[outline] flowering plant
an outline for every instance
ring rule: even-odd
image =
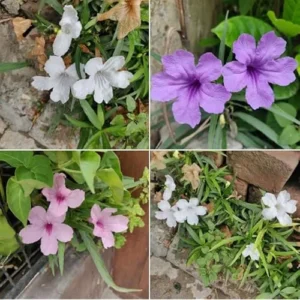
[[[147,202],[148,195],[148,169],[144,171],[143,177],[137,181],[122,174],[118,157],[114,152],[106,152],[100,155],[93,151],[83,152],[46,152],[38,154],[31,152],[9,152],[5,151],[0,153],[0,161],[5,162],[4,167],[6,173],[1,186],[1,196],[5,201],[5,207],[1,206],[0,229],[2,239],[0,245],[0,254],[8,256],[18,250],[20,246],[17,240],[15,231],[7,222],[6,216],[12,213],[19,223],[16,229],[22,244],[39,243],[42,254],[48,257],[50,266],[54,272],[55,267],[59,266],[60,272],[63,273],[65,251],[67,247],[79,252],[88,251],[104,281],[111,287],[122,292],[130,291],[115,284],[104,266],[101,256],[100,250],[113,247],[119,250],[126,242],[125,232],[132,233],[136,227],[143,227],[144,223],[141,217],[145,214],[141,206]],[[134,189],[142,189],[138,198],[134,198],[131,193]]]
[[[227,166],[217,167],[213,160],[200,152],[170,152],[164,154],[165,168],[161,169],[153,168],[155,184],[157,206],[155,215],[156,219],[163,220],[168,227],[177,228],[179,243],[176,247],[180,253],[184,253],[183,248],[188,250],[187,265],[191,270],[196,268],[204,285],[211,286],[220,278],[230,279],[233,284],[238,283],[240,288],[249,283],[260,290],[259,298],[263,299],[278,298],[298,298],[300,294],[299,285],[300,275],[298,270],[300,255],[298,237],[300,224],[298,219],[292,219],[292,214],[296,211],[297,203],[287,191],[282,191],[277,195],[263,192],[257,203],[251,203],[242,199],[235,189],[235,180],[230,181],[226,179],[231,173]],[[199,180],[198,186],[193,188],[191,182],[184,179],[184,166],[197,164],[201,171],[197,176]],[[163,199],[162,194],[165,189],[165,175],[172,176],[175,187],[170,200]],[[217,154],[210,153],[210,157]]]
[[[300,19],[294,18],[292,12],[298,9],[299,1],[282,0],[284,19],[277,20],[273,11],[267,11],[273,8],[275,2],[267,0],[255,10],[253,0],[239,1],[238,9],[235,1],[227,1],[221,16],[225,20],[212,29],[215,37],[201,40],[204,52],[199,58],[190,52],[199,52],[199,49],[177,50],[172,53],[165,53],[161,56],[153,54],[162,65],[162,71],[152,76],[152,84],[151,97],[153,101],[163,102],[166,108],[163,120],[158,118],[156,112],[155,119],[159,122],[152,122],[154,131],[158,129],[162,135],[159,147],[163,149],[184,147],[192,149],[263,148],[296,148],[300,142],[298,114],[299,109],[296,103],[297,94],[299,89],[299,81],[297,77],[299,56],[296,41],[290,38],[298,35],[290,28],[299,26]],[[268,13],[269,20],[260,20]]]

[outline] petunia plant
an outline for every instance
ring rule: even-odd
[[[225,20],[210,29],[215,36],[200,41],[203,52],[199,57],[188,51],[181,49],[169,54],[159,56],[153,52],[153,57],[160,61],[162,66],[162,71],[152,76],[151,99],[156,102],[165,102],[164,118],[157,118],[159,112],[154,112],[157,123],[152,126],[153,131],[164,128],[159,132],[163,134],[159,147],[163,149],[178,147],[220,149],[235,148],[298,148],[300,144],[298,93],[299,89],[298,68],[299,57],[298,53],[297,40],[291,38],[298,35],[300,21],[297,17],[300,5],[300,1],[281,0],[277,7],[283,6],[283,13],[284,19],[276,19],[272,10],[276,10],[274,1],[268,0],[256,8],[252,0],[239,1],[238,7],[235,1],[226,1],[223,13],[217,18]],[[268,18],[263,18],[268,13]]]
[[[76,152],[50,151],[38,153],[20,151],[16,152],[3,151],[0,155],[1,169],[1,196],[4,201],[0,217],[1,228],[0,232],[4,239],[0,244],[0,254],[7,256],[18,252],[20,248],[35,243],[39,245],[41,253],[49,258],[49,263],[54,275],[56,265],[58,266],[62,275],[66,250],[72,248],[76,251],[85,251],[89,252],[103,280],[111,287],[121,292],[129,292],[133,290],[123,288],[116,285],[105,268],[101,256],[102,250],[114,247],[119,250],[126,242],[126,234],[133,233],[135,228],[145,226],[142,217],[145,213],[141,205],[148,202],[148,168],[144,172],[143,177],[136,181],[132,178],[122,175],[120,161],[114,152],[97,153],[92,151],[82,152]],[[138,198],[132,197],[132,191],[139,189],[140,193]],[[13,230],[11,223],[16,224]],[[13,222],[7,223],[8,219]]]
[[[252,203],[242,200],[235,190],[235,179],[228,181],[231,171],[227,166],[217,167],[214,161],[201,153],[201,152],[170,152],[164,155],[165,168],[159,169],[154,165],[153,171],[155,180],[156,202],[153,206],[155,212],[154,217],[176,231],[179,238],[177,248],[180,253],[188,253],[186,265],[197,270],[201,280],[206,286],[212,286],[220,279],[230,280],[231,284],[249,291],[250,284],[256,293],[250,296],[262,299],[284,298],[295,299],[300,297],[300,285],[299,267],[300,253],[297,237],[299,232],[299,219],[293,218],[298,202],[292,199],[290,194],[284,190],[277,194],[262,192],[262,196]],[[199,185],[193,188],[192,183],[184,178],[184,172],[186,166],[199,165],[200,171],[197,175],[199,179]],[[172,178],[176,187],[168,201],[161,196],[166,188],[165,181],[166,174]]]

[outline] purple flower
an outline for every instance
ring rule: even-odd
[[[272,89],[269,84],[270,83],[282,86],[286,86],[293,82],[296,78],[294,72],[297,67],[297,63],[293,58],[289,57],[279,58],[284,52],[286,48],[286,44],[285,40],[279,37],[278,38],[273,31],[263,35],[256,48],[256,43],[254,37],[248,34],[242,34],[239,38],[233,45],[233,52],[237,60],[226,64],[223,69],[224,84],[227,90],[231,92],[238,92],[246,87],[246,99],[248,103],[253,109],[257,109],[261,107],[270,108],[274,100],[274,94]]]
[[[156,74],[152,77],[152,100],[164,102],[176,99],[172,108],[175,120],[181,124],[188,124],[193,128],[200,123],[201,118],[200,107],[209,113],[219,114],[223,112],[225,107],[225,103],[231,98],[231,94],[220,84],[210,83],[220,78],[222,71],[222,64],[220,60],[215,57],[212,53],[206,53],[200,57],[197,67],[195,64],[195,59],[192,53],[184,50],[177,50],[174,54],[165,56],[161,59],[164,67],[163,72]]]

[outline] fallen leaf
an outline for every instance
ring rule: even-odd
[[[101,57],[101,55],[100,51],[96,46],[95,51],[95,57]]]
[[[226,238],[230,238],[232,235],[232,233],[227,225],[223,225],[220,229],[222,233],[223,232],[225,234]]]
[[[70,66],[72,63],[72,55],[70,54],[68,55],[63,58],[66,68]]]
[[[35,40],[35,45],[33,49],[30,53],[29,55],[33,58],[37,59],[39,69],[42,71],[47,60],[48,59],[46,54],[45,51],[45,40],[43,36],[39,37],[36,37]]]
[[[161,170],[166,168],[166,165],[164,161],[164,156],[169,152],[167,151],[153,151],[151,154],[151,166],[152,168],[156,168],[157,170]]]
[[[201,168],[196,164],[194,163],[191,165],[185,165],[182,167],[182,171],[184,175],[182,179],[180,180],[184,180],[190,182],[194,190],[197,189],[200,183],[199,173],[201,172]]]
[[[153,202],[154,201],[156,203],[158,203],[163,199],[162,194],[161,192],[156,192],[154,196]]]
[[[17,17],[12,20],[14,31],[16,35],[18,41],[20,41],[24,39],[24,38],[23,34],[30,28],[32,24],[32,20],[23,18],[21,17]]]
[[[93,54],[88,48],[85,44],[80,44],[79,46],[83,53],[89,54],[93,55]]]
[[[207,204],[203,204],[203,206],[207,208],[207,210],[209,213],[213,211],[214,209],[214,204],[213,203],[209,203]]]

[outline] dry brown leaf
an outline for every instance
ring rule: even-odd
[[[196,164],[194,163],[191,165],[185,165],[182,167],[182,171],[184,175],[182,179],[183,180],[185,180],[191,183],[192,187],[194,190],[197,189],[200,183],[199,173],[201,172],[201,168]]]
[[[32,20],[23,18],[21,17],[17,17],[12,20],[14,31],[16,35],[18,41],[20,41],[24,39],[24,38],[23,34],[30,28],[32,24]]]
[[[166,168],[166,165],[164,161],[164,155],[165,155],[169,152],[165,151],[153,151],[151,154],[151,167],[156,169],[161,170]]]
[[[142,2],[148,3],[148,0],[107,0],[107,2],[111,4],[116,2],[120,2],[107,12],[98,15],[97,17],[98,21],[103,21],[108,19],[119,22],[118,27],[118,39],[122,39],[128,35],[128,33],[132,31],[141,25],[140,7]]]
[[[36,59],[37,59],[39,65],[39,69],[42,71],[47,60],[48,59],[46,54],[45,51],[45,44],[46,44],[45,40],[43,36],[39,37],[36,37],[35,40],[35,45],[33,49],[30,53],[30,56]]]
[[[66,68],[70,66],[72,63],[72,55],[70,54],[68,55],[63,58]]]
[[[230,238],[232,235],[232,233],[227,225],[223,225],[220,229],[222,233],[223,232],[225,234],[226,238]]]
[[[211,203],[205,204],[202,205],[207,208],[208,213],[212,212],[214,209],[214,205],[211,201]]]
[[[97,48],[95,48],[95,57],[101,57],[101,54],[99,49]]]
[[[154,196],[153,202],[154,201],[156,203],[158,203],[163,199],[162,194],[161,192],[156,192]]]
[[[83,44],[80,44],[79,46],[83,53],[89,54],[93,55],[93,53],[89,50],[87,46]]]

